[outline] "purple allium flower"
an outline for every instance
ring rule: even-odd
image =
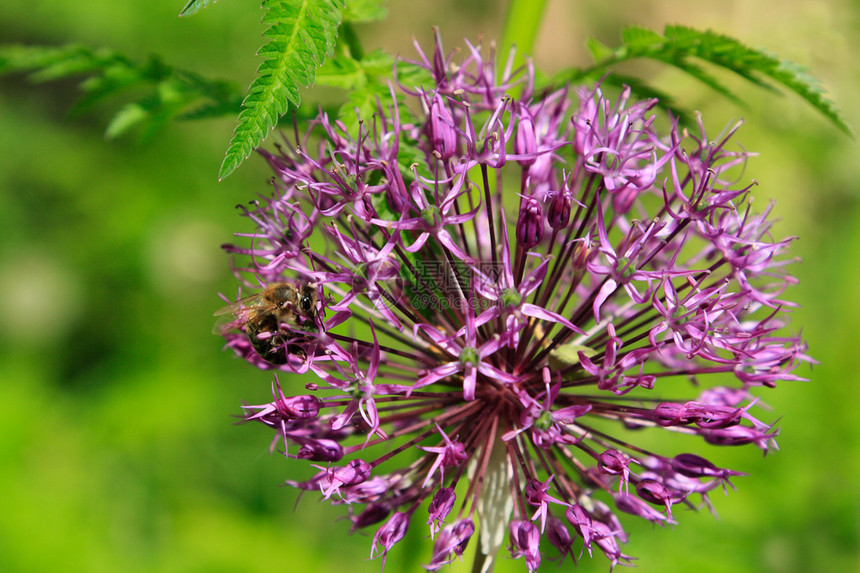
[[[619,547],[627,539],[617,513],[629,513],[659,525],[674,524],[673,506],[708,504],[708,494],[739,474],[692,453],[669,454],[637,445],[634,430],[666,431],[698,436],[715,445],[753,444],[766,452],[775,446],[776,428],[756,417],[754,390],[797,378],[791,371],[807,358],[801,338],[783,332],[790,303],[781,296],[794,279],[785,272],[789,239],[774,240],[768,215],[751,211],[748,186],[736,182],[750,154],[730,146],[738,125],[713,142],[700,121],[697,134],[674,125],[662,136],[655,129],[655,100],[633,103],[627,89],[612,103],[598,88],[534,93],[530,68],[502,67],[470,43],[457,61],[444,53],[438,39],[433,55],[399,63],[390,101],[380,99],[374,114],[349,127],[321,112],[295,150],[262,153],[273,169],[275,193],[241,210],[256,226],[248,246],[225,246],[237,258],[237,273],[250,289],[292,283],[301,295],[269,309],[255,296],[233,304],[238,319],[224,335],[229,346],[254,365],[307,375],[306,393],[288,397],[277,382],[272,403],[246,407],[245,419],[269,425],[287,456],[310,461],[316,472],[309,480],[286,482],[337,504],[348,504],[353,529],[376,527],[370,554],[385,557],[417,518],[434,542],[430,571],[460,556],[475,533],[479,552],[491,560],[503,544],[532,571],[540,565],[542,548],[562,557],[601,550],[613,565],[631,560]]]

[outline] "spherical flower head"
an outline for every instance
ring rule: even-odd
[[[782,296],[794,279],[786,273],[788,240],[771,237],[770,208],[755,214],[740,175],[750,154],[732,144],[738,125],[713,142],[700,119],[694,134],[675,125],[663,135],[654,128],[655,100],[633,102],[627,89],[612,101],[597,86],[533,95],[531,67],[500,66],[474,45],[448,56],[438,37],[432,53],[398,62],[390,96],[357,125],[346,125],[321,113],[294,148],[262,153],[275,172],[273,194],[241,210],[256,226],[245,246],[228,245],[238,277],[256,294],[231,303],[226,314],[234,321],[220,327],[228,346],[255,366],[301,374],[306,386],[292,397],[276,382],[271,403],[246,407],[245,419],[265,424],[274,430],[274,447],[317,468],[311,479],[286,483],[348,507],[353,530],[375,526],[371,554],[385,558],[417,518],[435,544],[429,571],[460,557],[473,535],[488,560],[504,545],[531,571],[541,564],[541,548],[562,559],[598,549],[613,565],[631,560],[619,547],[626,539],[619,512],[662,525],[674,523],[673,504],[696,507],[740,473],[711,464],[703,451],[668,455],[637,442],[637,430],[687,434],[713,446],[751,444],[765,451],[775,448],[776,428],[756,417],[757,392],[797,378],[791,371],[808,359],[801,339],[786,330],[791,303]],[[295,295],[272,301],[270,284]]]

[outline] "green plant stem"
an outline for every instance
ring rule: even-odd
[[[547,0],[510,0],[507,11],[504,25],[499,56],[499,67],[503,66],[507,60],[507,56],[511,48],[516,46],[517,50],[515,66],[524,63],[525,57],[532,54],[535,42],[542,20]]]
[[[488,556],[482,553],[479,546],[476,551],[471,573],[491,573],[494,565],[493,561],[487,562]]]

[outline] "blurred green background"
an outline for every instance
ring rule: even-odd
[[[233,206],[266,191],[267,167],[253,158],[221,184],[215,177],[233,126],[233,119],[171,125],[149,141],[105,141],[102,131],[121,101],[81,117],[66,116],[78,93],[74,80],[35,87],[17,76],[0,79],[0,571],[378,571],[379,563],[367,561],[371,538],[350,535],[341,511],[307,497],[295,513],[296,492],[278,486],[297,467],[267,452],[270,434],[260,426],[233,426],[241,402],[267,402],[271,375],[245,366],[209,334],[218,292],[235,293],[227,259],[218,246],[244,227]],[[777,199],[777,235],[800,235],[793,252],[804,260],[792,269],[801,282],[789,295],[803,305],[793,315],[820,364],[798,371],[812,382],[785,383],[764,398],[781,422],[780,451],[763,459],[755,450],[703,448],[715,463],[752,474],[734,479],[739,490],[712,496],[720,518],[681,510],[673,532],[625,518],[632,537],[624,551],[638,558],[638,571],[835,572],[860,570],[858,543],[860,512],[860,393],[856,365],[860,310],[859,148],[796,97],[778,97],[738,84],[750,105],[743,110],[661,67],[661,86],[674,85],[688,107],[702,110],[712,135],[740,115],[747,121],[737,139],[762,155],[750,162],[748,177],[759,179],[758,205]],[[584,41],[589,34],[614,45],[623,26],[680,23],[722,32],[810,67],[825,83],[854,126],[860,126],[860,7],[856,1],[585,2],[550,0],[534,59],[548,71],[586,60]],[[0,5],[0,41],[112,47],[139,60],[155,52],[171,64],[248,85],[253,78],[262,28],[254,4],[223,1],[188,20],[175,17],[185,0],[3,1]],[[488,0],[419,2],[391,0],[389,23],[358,28],[366,48],[382,47],[411,56],[413,35],[429,46],[430,26],[440,23],[449,49],[465,38],[500,36],[503,4]],[[431,552],[418,523],[388,558],[387,571],[418,571]],[[606,571],[609,565],[601,556],[580,561],[582,571]],[[503,557],[497,571],[524,571],[524,564]],[[469,571],[468,561],[451,570]]]

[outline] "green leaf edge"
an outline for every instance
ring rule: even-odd
[[[799,96],[828,119],[843,133],[854,138],[854,131],[837,105],[826,94],[820,82],[805,67],[774,55],[767,51],[750,47],[731,37],[708,30],[702,31],[685,26],[671,25],[665,27],[663,36],[647,28],[633,26],[625,28],[622,33],[622,45],[611,50],[595,39],[589,39],[587,45],[595,60],[595,64],[585,69],[569,68],[558,72],[546,82],[546,86],[576,82],[588,78],[598,78],[606,74],[611,66],[636,58],[649,58],[678,68],[707,85],[722,95],[738,103],[742,103],[740,99],[701,66],[690,60],[695,59],[735,73],[744,79],[760,87],[779,93],[766,78]]]
[[[296,108],[300,102],[299,88],[314,84],[316,70],[326,58],[332,55],[344,6],[344,0],[264,0],[261,7],[267,11],[262,21],[270,26],[263,35],[270,40],[257,52],[267,57],[257,70],[258,75],[249,88],[230,143],[219,171],[219,181],[233,172],[262,142],[281,117],[286,114],[290,103]]]
[[[173,118],[190,119],[228,114],[233,116],[239,108],[242,94],[232,82],[206,78],[195,73],[170,66],[154,56],[143,62],[136,62],[114,51],[106,49],[92,49],[76,44],[53,46],[8,44],[0,46],[0,76],[13,73],[26,73],[31,81],[42,83],[77,76],[84,76],[79,85],[82,95],[73,105],[68,113],[72,116],[80,115],[104,99],[121,94],[146,89],[146,93],[121,108],[109,122],[104,136],[113,138],[128,132],[131,127],[140,127],[144,139]]]
[[[366,23],[383,20],[387,17],[388,13],[387,0],[347,0],[343,13],[343,21],[354,23]]]
[[[189,16],[197,13],[205,8],[211,4],[214,4],[218,0],[190,0],[181,11],[179,14],[179,17]]]

